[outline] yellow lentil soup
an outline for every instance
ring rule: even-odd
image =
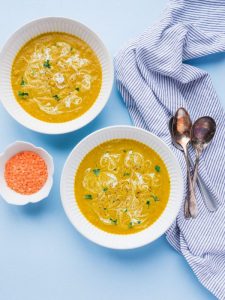
[[[76,200],[81,211],[88,220],[97,227],[110,233],[123,234],[131,234],[145,229],[156,221],[162,213],[167,204],[170,192],[170,181],[167,169],[162,159],[154,150],[143,144],[134,140],[126,139],[114,139],[101,144],[88,153],[82,161],[75,175],[74,189]]]
[[[25,44],[15,58],[12,68],[11,79],[13,91],[16,99],[23,109],[34,117],[43,121],[55,123],[70,121],[82,115],[93,105],[99,94],[102,82],[102,71],[100,63],[96,55],[89,45],[76,36],[65,33],[51,32],[36,37]]]

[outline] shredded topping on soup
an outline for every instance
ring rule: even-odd
[[[76,199],[81,210],[88,220],[98,227],[106,231],[116,233],[133,233],[145,229],[155,221],[160,216],[166,205],[168,200],[170,187],[168,172],[164,163],[157,153],[145,145],[133,140],[120,139],[122,140],[112,140],[102,144],[91,151],[80,164],[75,177],[75,193]]]
[[[15,96],[20,105],[29,113],[35,117],[44,121],[51,122],[62,122],[71,120],[81,115],[90,108],[96,99],[100,91],[102,74],[100,64],[97,57],[92,49],[83,41],[75,36],[64,33],[52,33],[54,32],[41,35],[28,42],[18,53],[13,64],[12,71],[12,85]]]

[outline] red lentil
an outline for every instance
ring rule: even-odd
[[[16,192],[21,194],[28,195],[35,193],[41,189],[45,183],[47,179],[48,175],[47,168],[45,161],[36,153],[31,151],[24,151],[18,153],[12,157],[8,160],[5,166],[5,174],[4,172],[6,182],[9,187]]]

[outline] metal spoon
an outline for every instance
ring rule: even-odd
[[[191,178],[189,161],[188,158],[188,147],[190,143],[191,137],[191,129],[192,125],[190,117],[187,111],[183,108],[179,108],[176,113],[173,120],[172,131],[173,137],[177,144],[178,144],[183,148],[186,164],[187,169],[188,189],[189,192],[185,201],[184,210],[185,217],[188,218],[190,217],[195,218],[197,215],[197,204],[194,192],[194,190]]]
[[[207,147],[213,138],[216,130],[216,125],[215,120],[210,117],[206,116],[200,118],[196,120],[192,127],[191,134],[191,141],[194,148],[196,152],[196,159],[194,168],[193,183],[193,188],[195,189],[197,177],[199,161],[201,155],[203,150]]]
[[[197,183],[202,196],[204,202],[209,211],[213,212],[217,210],[218,206],[218,204],[205,183],[199,174],[197,174]],[[168,124],[173,144],[176,148],[182,151],[183,151],[183,148],[178,144],[176,142],[173,138],[172,130],[173,118],[174,117],[171,117]],[[190,156],[188,155],[189,162],[192,168],[193,170],[194,168],[194,164]]]

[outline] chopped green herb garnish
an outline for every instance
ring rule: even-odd
[[[139,224],[141,224],[141,221],[139,220],[136,222]]]
[[[133,227],[133,223],[131,221],[128,225],[128,228],[132,228]]]
[[[20,84],[21,86],[25,86],[26,84],[27,83],[23,80],[25,79],[22,79]]]
[[[74,48],[72,47],[71,46],[70,51],[73,51]]]
[[[43,66],[47,68],[51,68],[50,61],[48,60],[46,60],[43,65]]]
[[[122,175],[125,176],[129,176],[131,174],[128,172],[126,172]]]
[[[103,188],[103,192],[105,192],[109,189],[106,187],[105,187]]]
[[[91,194],[88,194],[84,195],[85,200],[86,199],[90,199],[88,200],[93,199],[92,195]]]
[[[80,91],[80,88],[78,87],[75,88],[76,91]]]
[[[128,211],[127,207],[124,211],[125,212],[127,212]]]
[[[60,100],[60,97],[58,95],[54,95],[53,98],[58,101]]]
[[[156,165],[155,168],[156,171],[159,172],[160,172],[160,166]]]
[[[150,200],[147,200],[146,203],[146,204],[149,208],[150,204]]]
[[[153,195],[150,196],[155,200],[153,201],[159,201],[159,198],[157,196]]]
[[[29,96],[29,93],[25,92],[23,92],[19,91],[18,94],[18,96],[22,97]]]
[[[110,221],[115,225],[117,225],[117,219],[114,219],[110,218]]]
[[[128,151],[124,149],[123,152],[126,153]]]
[[[104,207],[103,209],[106,210],[108,209]]]
[[[93,172],[97,177],[100,173],[100,169],[93,169]]]

